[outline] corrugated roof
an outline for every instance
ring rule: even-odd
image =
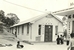
[[[12,27],[24,24],[28,23],[32,23],[40,18],[42,18],[50,14],[54,17],[59,21],[62,23],[62,20],[55,16],[53,15],[55,14],[50,13],[48,14],[44,14],[34,17],[24,21],[19,23],[12,26],[10,27]]]
[[[57,14],[61,12],[66,11],[74,10],[74,7],[70,7],[65,9],[64,9],[53,12],[55,14]]]

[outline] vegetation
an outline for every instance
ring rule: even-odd
[[[8,13],[5,17],[5,12],[2,10],[0,10],[0,22],[3,22],[5,24],[0,24],[0,31],[4,30],[3,29],[3,25],[9,27],[17,23],[19,23],[19,19],[16,14],[12,13]]]
[[[10,21],[13,21],[13,24],[11,25],[19,23],[19,19],[16,14],[12,13],[9,13],[5,16],[8,17],[12,20]]]
[[[0,26],[0,32],[3,32],[3,27],[1,23]]]

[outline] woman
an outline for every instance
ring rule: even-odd
[[[59,35],[62,37],[60,37],[61,39],[61,44],[64,44],[64,39],[63,35]]]
[[[70,35],[71,37],[70,42],[70,46],[69,44],[68,50],[74,50],[74,33],[71,33]]]
[[[60,44],[60,39],[58,34],[57,40],[56,38],[57,44]]]

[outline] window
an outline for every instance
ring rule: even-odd
[[[55,26],[55,35],[58,35],[58,26]]]
[[[27,34],[29,34],[29,23],[27,23]]]
[[[41,35],[41,25],[39,25],[38,35]]]
[[[17,38],[17,27],[15,27],[15,34]]]
[[[70,21],[69,23],[69,34],[70,32]]]
[[[18,27],[18,36],[19,34],[19,25]]]
[[[24,25],[22,25],[22,36],[24,33]]]
[[[69,15],[68,18],[71,18],[71,15]]]
[[[15,29],[16,33],[17,31],[17,26]]]
[[[73,13],[73,17],[74,19],[74,15]]]
[[[73,20],[72,27],[72,33],[74,33],[74,22]]]

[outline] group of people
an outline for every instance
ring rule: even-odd
[[[70,35],[70,39],[66,41],[66,42],[68,46],[67,50],[74,50],[74,33],[71,33]],[[59,38],[59,34],[56,40],[58,45],[59,44],[64,44],[64,38],[63,40],[64,36],[60,35],[60,37]]]
[[[64,44],[64,36],[62,35],[61,34],[59,38],[59,34],[56,40],[58,45],[59,44]]]

